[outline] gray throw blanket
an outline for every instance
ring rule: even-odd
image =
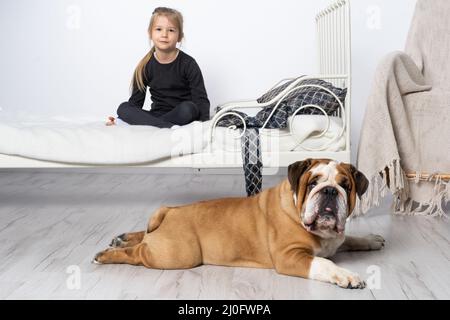
[[[378,67],[369,99],[362,128],[358,152],[357,167],[370,179],[370,187],[360,203],[359,212],[367,212],[372,206],[379,205],[381,199],[389,189],[394,196],[393,213],[445,216],[443,205],[450,200],[450,184],[440,179],[425,181],[420,181],[419,176],[421,172],[433,175],[450,173],[450,0],[418,0],[407,43],[405,52],[395,52],[387,56]],[[415,181],[407,181],[406,173],[416,173]]]

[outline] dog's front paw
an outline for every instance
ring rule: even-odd
[[[382,249],[385,245],[385,240],[382,236],[373,234],[371,234],[365,237],[368,243],[369,249],[370,250],[378,250]]]
[[[343,288],[352,289],[362,289],[366,286],[365,282],[361,279],[359,275],[348,270],[341,268],[339,268],[336,272],[331,278],[331,282]]]

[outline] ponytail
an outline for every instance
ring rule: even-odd
[[[143,57],[137,66],[134,72],[133,78],[130,87],[132,93],[136,88],[140,91],[145,92],[146,90],[146,86],[144,83],[144,78],[146,77],[145,72],[145,68],[152,56],[155,51],[155,47],[153,46],[149,52]]]

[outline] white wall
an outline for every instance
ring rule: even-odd
[[[254,98],[283,78],[316,72],[314,21],[315,12],[328,4],[329,0],[260,0],[256,1],[230,0],[171,0],[167,1],[135,0],[1,0],[0,5],[0,88],[0,116],[13,114],[20,117],[35,115],[50,117],[67,116],[101,119],[114,113],[120,103],[128,99],[129,84],[134,67],[148,49],[146,30],[151,12],[157,5],[177,8],[184,14],[186,38],[181,48],[195,58],[201,67],[212,106],[232,100]],[[375,67],[382,56],[391,51],[403,48],[416,0],[352,0],[353,71],[353,116],[352,129],[353,151],[355,156],[361,123]]]

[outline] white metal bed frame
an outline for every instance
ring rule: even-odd
[[[269,102],[261,104],[256,101],[241,101],[224,104],[219,112],[213,117],[209,136],[211,142],[206,150],[201,153],[181,156],[137,165],[131,164],[126,166],[165,168],[187,168],[202,169],[225,168],[237,168],[242,167],[241,150],[230,151],[212,149],[217,124],[219,120],[228,115],[240,116],[234,112],[238,109],[261,108],[277,104],[261,130],[259,134],[270,136],[273,131],[265,128],[270,118],[281,103],[291,92],[307,87],[316,87],[329,93],[339,102],[340,110],[335,114],[342,118],[343,128],[338,137],[320,148],[312,149],[298,144],[295,150],[287,152],[267,152],[262,154],[265,174],[270,173],[270,169],[278,171],[279,167],[286,167],[297,161],[309,158],[329,158],[344,162],[350,162],[351,78],[351,40],[350,17],[350,0],[337,0],[325,9],[319,12],[316,17],[319,69],[319,74],[299,78]],[[50,168],[73,167],[105,167],[105,166],[73,164],[44,161],[0,154],[0,167],[7,168]],[[314,85],[302,85],[301,81],[308,79],[320,79],[328,81],[338,87],[347,88],[345,107],[335,94],[326,88]],[[345,150],[337,152],[324,151],[329,144],[340,138],[343,134],[345,138],[346,144]],[[308,105],[296,110],[296,114],[306,107],[318,108],[327,117],[328,123],[327,130],[316,136],[317,138],[323,136],[329,128],[330,119],[326,113],[320,106]],[[273,87],[277,86],[290,79],[284,79]],[[295,132],[288,133],[295,137]]]

